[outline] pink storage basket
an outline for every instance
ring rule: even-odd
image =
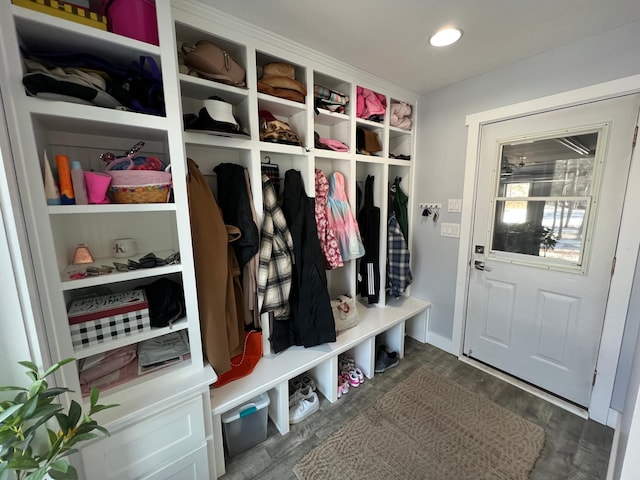
[[[109,188],[109,193],[114,203],[165,203],[169,201],[172,185],[171,173],[160,171],[136,170],[112,170],[104,172],[112,177],[112,182]]]
[[[156,13],[156,6],[154,0],[103,0],[104,12],[108,19],[109,29],[114,33],[156,45],[159,45],[158,29]]]
[[[154,170],[134,170],[130,169],[122,170],[112,170],[115,166],[124,162],[129,162],[129,168],[133,168],[133,161],[131,157],[139,150],[143,143],[141,142],[129,151],[130,155],[126,157],[122,157],[114,160],[109,163],[105,172],[113,178],[109,190],[109,195],[115,203],[167,203],[170,197],[172,185],[172,176],[170,172]]]
[[[109,170],[105,172],[112,177],[112,185],[125,186],[149,185],[160,184],[171,184],[172,180],[171,173],[162,171],[138,170]]]

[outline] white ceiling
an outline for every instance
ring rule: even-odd
[[[259,26],[419,93],[425,93],[523,59],[621,26],[640,19],[640,0],[634,0],[199,0],[234,16]],[[463,40],[452,46],[438,49],[429,46],[428,37],[444,25],[455,25],[464,30]]]

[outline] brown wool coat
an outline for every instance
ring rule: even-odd
[[[231,370],[230,358],[242,352],[243,340],[244,310],[242,304],[242,293],[239,279],[240,271],[237,260],[229,242],[237,239],[240,233],[236,227],[226,226],[214,196],[195,162],[187,158],[188,172],[187,181],[198,301],[202,340],[205,355],[218,375]]]

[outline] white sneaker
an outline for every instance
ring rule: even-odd
[[[313,391],[309,397],[302,398],[289,409],[289,423],[294,424],[300,422],[310,415],[317,411],[319,408],[319,399],[316,393]]]
[[[310,398],[314,392],[311,386],[307,385],[298,389],[294,393],[290,395],[289,400],[289,408],[293,407],[297,403],[304,398]]]

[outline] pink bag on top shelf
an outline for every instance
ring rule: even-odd
[[[384,115],[386,111],[386,97],[369,89],[358,86],[357,89],[357,97],[356,114],[358,118],[367,119],[374,115]]]

